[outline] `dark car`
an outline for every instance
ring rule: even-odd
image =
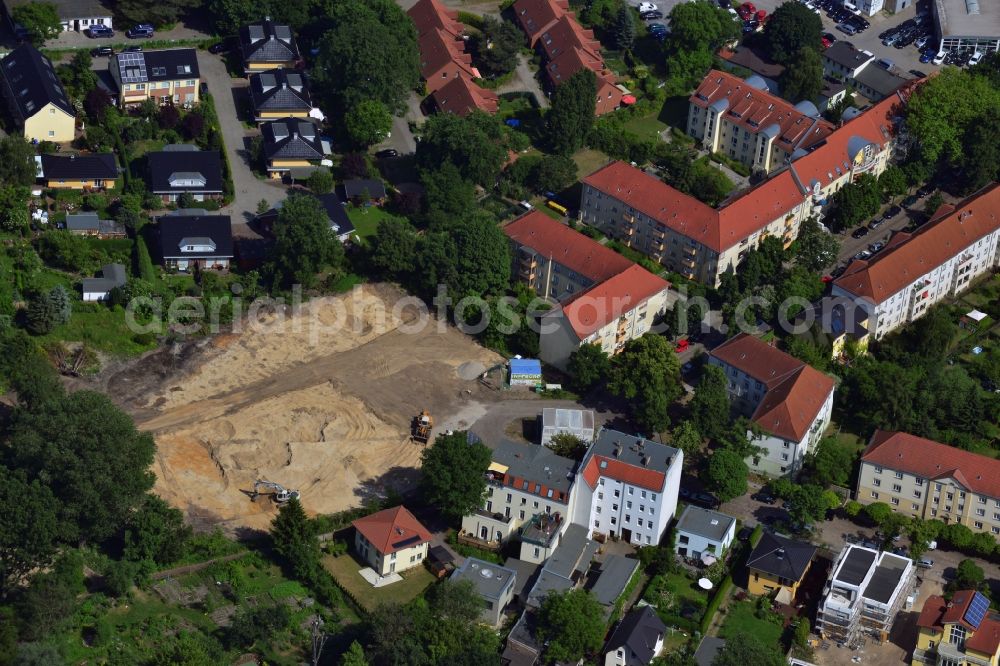
[[[894,205],[885,212],[882,219],[889,220],[893,218],[902,212],[902,208],[898,205]]]
[[[926,78],[927,74],[924,72],[920,70],[914,69],[912,69],[908,72],[918,78]]]
[[[225,41],[221,41],[212,45],[208,49],[209,53],[215,54],[219,54],[229,51],[229,46]]]
[[[768,492],[764,491],[759,491],[751,496],[751,498],[757,501],[767,504],[773,504],[776,500],[776,498]]]
[[[719,505],[718,499],[707,493],[698,492],[691,495],[691,501],[694,503],[701,504],[713,508]]]
[[[126,31],[126,36],[131,39],[142,38],[152,38],[155,32],[153,26],[149,24],[139,24]]]
[[[846,266],[840,265],[835,268],[831,273],[831,277],[835,279],[841,276],[846,270]]]
[[[106,57],[110,56],[114,54],[114,49],[110,46],[101,46],[95,48],[91,50],[91,57]]]
[[[883,241],[877,241],[869,246],[869,251],[873,253],[873,254],[878,252],[883,249],[885,245]]]
[[[905,208],[913,207],[912,206],[919,201],[919,197],[915,195],[912,195],[905,198],[900,204]]]
[[[647,21],[652,20],[662,19],[664,16],[661,11],[656,10],[642,13],[641,16],[642,19]]]
[[[737,539],[741,541],[747,541],[752,534],[753,530],[749,527],[743,527],[737,535]]]
[[[115,33],[111,28],[103,25],[94,25],[87,29],[87,33],[90,38],[104,38],[113,37]]]
[[[833,33],[827,32],[823,33],[822,37],[826,39],[830,42],[835,43],[838,39]]]
[[[877,229],[885,222],[880,219],[876,219],[869,223],[868,228],[871,232]]]
[[[927,196],[936,190],[933,186],[928,184],[923,186],[918,189],[916,193],[918,197],[922,198]]]
[[[650,33],[654,34],[667,34],[667,29],[666,25],[659,23],[651,23],[647,25],[647,29]]]
[[[132,45],[124,48],[122,52],[143,52],[143,47],[138,45]]]
[[[869,228],[862,226],[855,230],[851,235],[853,238],[858,239],[865,237],[869,232]]]
[[[389,148],[391,149],[387,149],[381,150],[376,153],[376,157],[380,159],[388,159],[398,157],[399,154],[397,150]]]

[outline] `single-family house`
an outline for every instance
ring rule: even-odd
[[[91,278],[85,278],[81,281],[82,301],[87,302],[106,301],[114,288],[124,286],[127,280],[127,272],[125,266],[121,264],[108,264],[101,269],[99,277]]]
[[[182,209],[158,218],[160,255],[165,268],[181,271],[187,271],[194,268],[223,270],[228,269],[230,261],[234,257],[231,223],[230,216],[210,215],[205,211],[198,209]]]
[[[319,163],[332,152],[329,142],[320,137],[316,125],[308,120],[293,118],[284,118],[264,123],[260,128],[263,141],[263,151],[267,172],[271,178],[281,178],[287,175],[294,177],[306,177],[316,169]]]
[[[356,229],[348,216],[344,205],[334,192],[321,195],[310,195],[319,200],[327,214],[330,229],[342,243],[347,241]],[[256,218],[256,222],[260,230],[267,235],[273,235],[273,226],[283,205],[283,201],[276,202],[274,207]]]
[[[0,61],[0,73],[3,79],[4,93],[11,116],[24,138],[32,142],[48,141],[60,143],[72,141],[75,136],[75,109],[71,104],[64,88],[54,69],[51,60],[30,44],[26,43],[9,52]]]
[[[248,75],[257,72],[284,68],[293,69],[300,64],[300,53],[289,26],[275,23],[268,18],[262,22],[250,24],[241,28],[239,32],[239,45],[245,71]]]
[[[786,68],[782,65],[774,62],[760,49],[742,45],[731,50],[723,48],[719,53],[724,68],[730,71],[748,70],[762,79],[771,93],[780,94],[780,81]]]
[[[221,200],[223,196],[223,182],[221,157],[218,151],[210,150],[203,151],[190,144],[175,144],[164,146],[163,150],[146,154],[150,190],[165,204],[176,203],[182,194],[190,194],[196,201]]]
[[[45,154],[40,156],[38,178],[44,187],[55,189],[96,190],[113,189],[119,172],[113,153],[98,153],[94,154],[61,155]]]
[[[380,577],[396,573],[421,565],[427,554],[431,536],[429,532],[405,506],[392,507],[353,521],[352,525],[356,530],[355,549],[363,562],[367,563]]]
[[[72,235],[91,236],[102,239],[125,238],[127,234],[125,226],[118,222],[111,220],[101,220],[96,212],[67,213],[65,226]]]
[[[917,620],[918,635],[911,662],[912,666],[941,665],[978,666],[988,664],[992,666],[1000,662],[1000,615],[991,609],[990,600],[977,590],[966,589],[955,592],[949,601],[938,595],[932,595],[926,600]]]
[[[830,423],[835,385],[833,378],[752,335],[741,333],[713,349],[708,362],[721,368],[726,377],[728,394],[736,412],[748,416],[761,432],[747,434],[762,451],[746,460],[754,471],[773,476],[797,476],[807,453],[813,452]]]
[[[517,580],[517,571],[503,566],[481,560],[470,556],[461,566],[453,572],[450,579],[454,582],[470,581],[484,603],[481,618],[484,623],[496,628],[502,624],[504,609],[513,601]]]
[[[54,5],[63,32],[73,31],[83,32],[94,26],[102,26],[108,28],[113,28],[113,13],[111,8],[99,0],[48,0],[48,4]],[[15,35],[21,35],[25,33],[25,28],[15,23],[13,19],[13,12],[15,8],[24,5],[32,4],[34,0],[3,0],[4,8],[7,19]]]
[[[383,181],[376,179],[363,179],[358,178],[345,180],[340,187],[343,197],[343,202],[370,203],[376,205],[380,205],[385,201],[387,194]]]
[[[138,52],[124,51],[116,54],[108,60],[111,75],[118,87],[118,102],[124,106],[139,104],[150,98],[161,106],[171,104],[188,108],[199,102],[200,74],[196,48],[181,48]]]
[[[766,529],[746,561],[749,575],[748,592],[755,595],[776,595],[777,600],[790,605],[795,598],[801,583],[809,569],[817,549],[813,545],[794,540]]]
[[[615,629],[604,648],[604,666],[646,666],[662,651],[666,629],[665,625],[651,606],[635,607],[626,615]]]
[[[909,79],[903,77],[880,66],[868,66],[855,76],[853,80],[853,87],[862,95],[872,101],[878,101],[887,97],[908,83]]]
[[[297,70],[285,69],[275,69],[267,71],[252,73],[249,78],[250,102],[255,121],[259,123],[274,119],[287,118],[315,118],[320,121],[325,117],[320,110],[314,106],[303,74]]]
[[[709,555],[720,560],[732,544],[735,536],[736,519],[725,514],[693,505],[688,505],[676,524],[674,549],[677,554],[688,559],[706,561]]]

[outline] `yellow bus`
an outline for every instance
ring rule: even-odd
[[[548,200],[546,203],[547,206],[565,216],[568,214],[568,209],[552,200]]]

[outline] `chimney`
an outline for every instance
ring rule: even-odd
[[[784,548],[778,548],[775,552],[776,557],[779,559],[783,559],[785,552]]]

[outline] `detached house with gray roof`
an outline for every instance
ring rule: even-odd
[[[257,72],[283,68],[293,68],[300,63],[300,54],[289,25],[275,23],[268,18],[263,21],[242,27],[239,32],[239,48],[243,59],[244,69],[248,75]]]
[[[250,75],[250,94],[252,110],[255,121],[259,123],[287,117],[324,119],[324,115],[319,109],[314,107],[304,76],[296,70],[284,69],[275,69]]]
[[[106,301],[114,288],[124,286],[127,280],[127,272],[123,264],[110,264],[104,266],[99,277],[91,278],[84,278],[81,283],[82,298],[84,302]]]
[[[626,615],[614,631],[605,647],[604,666],[643,666],[651,663],[662,649],[666,627],[653,609],[649,605],[641,608],[635,608]]]
[[[181,271],[188,271],[194,268],[223,270],[228,269],[230,261],[233,257],[233,243],[230,216],[208,215],[206,211],[197,209],[183,209],[158,218],[160,249],[160,254],[165,268]]]
[[[676,553],[686,558],[705,562],[709,556],[721,559],[734,540],[736,520],[732,517],[722,513],[688,504],[675,526],[676,539],[674,549]]]
[[[263,153],[268,174],[272,178],[281,178],[288,174],[294,178],[304,178],[314,171],[321,161],[332,152],[329,142],[321,138],[315,125],[307,120],[292,118],[284,118],[262,124]]]
[[[3,79],[3,92],[12,117],[25,139],[35,142],[48,141],[60,143],[72,141],[75,136],[75,112],[49,58],[29,44],[23,44],[4,56],[0,65],[0,73]]]
[[[147,154],[147,164],[150,190],[166,204],[177,202],[181,195],[186,193],[192,195],[195,201],[218,200],[223,197],[223,183],[221,157],[218,151],[202,151],[196,146],[188,144],[166,145],[162,151]]]

